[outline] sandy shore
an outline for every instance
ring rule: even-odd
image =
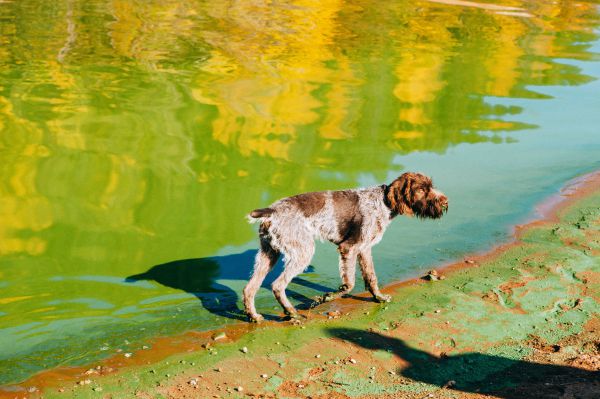
[[[239,324],[217,331],[156,339],[149,349],[138,350],[129,357],[119,354],[101,363],[79,368],[62,368],[46,371],[21,384],[0,391],[0,397],[189,397],[200,398],[222,397],[361,398],[492,397],[505,398],[600,397],[600,172],[579,178],[539,207],[540,219],[516,228],[514,241],[438,270],[440,280],[413,279],[386,287],[385,292],[395,297],[391,304],[375,304],[364,294],[320,306],[309,312],[307,321],[301,325],[284,322],[270,322],[259,325]]]

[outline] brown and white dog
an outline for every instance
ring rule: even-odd
[[[416,216],[422,218],[439,218],[448,210],[448,199],[444,194],[434,189],[431,178],[419,173],[404,173],[390,184],[360,189],[306,193],[282,199],[265,208],[252,211],[249,215],[252,221],[260,221],[259,235],[260,249],[256,257],[253,274],[242,293],[246,312],[251,321],[258,322],[264,318],[255,310],[254,298],[265,277],[278,260],[280,254],[284,254],[284,270],[271,286],[274,294],[288,316],[297,317],[297,312],[286,296],[285,289],[294,277],[304,271],[309,264],[315,251],[314,238],[330,241],[337,245],[340,254],[339,266],[342,284],[337,292],[326,294],[322,299],[330,300],[349,293],[355,285],[356,263],[358,259],[366,287],[378,302],[390,302],[391,296],[382,294],[379,289],[372,259],[371,248],[381,240],[385,230],[396,215]]]

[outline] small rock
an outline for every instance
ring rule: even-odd
[[[222,340],[228,337],[227,336],[225,333],[226,332],[221,332],[219,333],[218,333],[213,336],[213,340],[215,341]]]
[[[261,374],[260,377],[264,379],[268,378],[268,375],[266,374]]]
[[[123,355],[127,358],[130,358],[132,355],[132,353],[126,353]]]
[[[296,386],[300,389],[304,388],[305,386],[302,384],[298,384],[298,386]]]
[[[328,318],[331,319],[335,319],[339,318],[341,314],[340,312],[336,310],[337,311],[329,311],[327,314]]]
[[[99,387],[95,387],[94,386],[93,391],[97,392],[101,392],[103,390],[102,387],[97,386]]]
[[[441,311],[442,310],[439,309],[435,310],[435,313],[440,313]]]
[[[30,393],[33,393],[37,391],[37,387],[33,386],[31,387],[30,387],[26,390]]]
[[[241,352],[246,353],[248,353],[248,348],[244,346],[244,347],[241,348]]]
[[[221,372],[223,371],[223,369],[219,367],[220,368],[218,368],[214,371]]]
[[[389,371],[387,372],[391,375],[396,375],[395,371]]]
[[[195,378],[193,378],[187,383],[192,386],[196,386],[198,383],[197,379]]]
[[[315,358],[320,358],[321,356],[322,355],[319,354],[315,355]]]
[[[58,391],[60,393],[62,393],[66,390],[63,388],[59,388]]]
[[[149,349],[149,346],[145,345],[144,346],[143,344],[142,349],[145,350]]]
[[[350,363],[355,364],[358,362],[354,359],[352,358],[349,359]]]
[[[464,262],[468,264],[475,264],[475,261],[470,259],[466,259]]]
[[[456,385],[456,381],[452,380],[448,381],[445,385],[447,387],[454,387]]]
[[[424,277],[423,275],[423,279],[431,281],[437,281],[441,279],[439,273],[435,270],[430,270]]]
[[[235,388],[236,391],[241,392],[244,390],[242,386],[239,386]]]

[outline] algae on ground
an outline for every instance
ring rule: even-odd
[[[582,273],[600,274],[600,192],[577,202],[560,215],[560,221],[529,229],[519,243],[480,265],[451,273],[444,280],[414,284],[397,289],[391,304],[366,304],[370,312],[358,311],[334,320],[311,320],[300,326],[289,325],[280,328],[260,327],[242,337],[238,342],[217,344],[218,352],[215,356],[204,350],[175,356],[157,364],[125,369],[114,375],[96,379],[96,383],[103,387],[102,396],[129,397],[132,392],[144,392],[156,398],[161,391],[156,385],[169,386],[192,374],[204,373],[222,362],[235,360],[240,356],[239,347],[246,346],[252,350],[242,359],[268,359],[278,361],[279,372],[268,379],[261,388],[262,392],[276,395],[286,381],[309,380],[309,385],[299,391],[316,395],[335,390],[350,397],[408,392],[430,392],[453,382],[456,390],[470,392],[492,392],[518,385],[531,375],[543,377],[556,372],[560,367],[525,361],[533,349],[526,343],[534,336],[550,344],[580,332],[589,320],[600,313],[600,284],[582,277]],[[347,356],[348,345],[371,363],[388,366],[393,375],[379,369],[376,374],[358,366],[342,368],[333,361]],[[306,351],[317,344],[328,348],[321,358],[306,362]],[[99,397],[87,387],[77,387],[71,392],[78,397]],[[324,371],[320,378],[311,378],[309,371],[320,365]],[[48,391],[45,396],[63,398],[67,395]]]

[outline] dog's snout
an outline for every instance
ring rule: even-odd
[[[443,194],[441,194],[439,198],[441,206],[446,209],[448,208],[448,198]]]

